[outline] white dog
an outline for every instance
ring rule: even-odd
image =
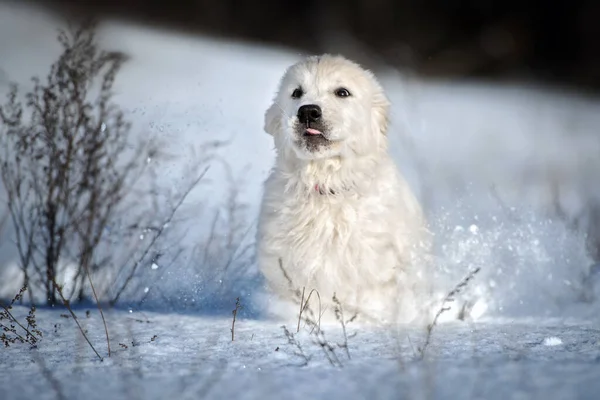
[[[259,267],[271,288],[281,300],[296,304],[287,315],[279,315],[292,320],[298,317],[299,292],[305,291],[305,300],[313,289],[318,293],[324,320],[331,320],[334,294],[342,305],[345,316],[357,315],[359,320],[383,322],[410,321],[420,312],[415,296],[419,281],[423,281],[423,266],[418,261],[421,248],[428,246],[428,238],[420,205],[388,153],[387,136],[389,102],[373,74],[341,56],[322,55],[309,58],[290,67],[284,75],[274,102],[265,115],[265,131],[273,136],[277,155],[275,165],[266,183],[259,221],[257,251]],[[317,294],[312,294],[311,308],[318,311]]]

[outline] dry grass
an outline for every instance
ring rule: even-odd
[[[336,319],[340,324],[342,328],[344,341],[340,344],[338,344],[338,347],[342,348],[346,353],[349,360],[351,359],[350,351],[349,350],[348,341],[349,337],[347,333],[346,324],[355,320],[358,314],[354,314],[350,319],[346,321],[344,317],[343,308],[341,302],[339,301],[334,293],[332,300],[335,306],[334,311]]]
[[[71,316],[76,324],[78,329],[85,340],[94,353],[98,357],[100,361],[104,361],[104,359],[99,353],[89,338],[86,331],[82,326],[77,316],[73,310],[71,306],[70,302],[63,293],[62,287],[57,284],[55,279],[53,279],[52,282],[60,299],[61,299],[62,303],[68,311]],[[102,316],[103,323],[105,330],[107,346],[108,356],[110,357],[111,353],[110,340],[106,323],[104,317]]]
[[[306,290],[304,286],[301,292],[294,284],[283,265],[283,261],[279,259],[279,267],[288,283],[290,291],[297,302],[299,306],[297,333],[299,332],[301,320],[307,326],[309,334],[314,344],[320,348],[325,357],[332,366],[337,367],[344,367],[337,353],[336,349],[342,348],[345,352],[348,358],[351,359],[348,344],[348,340],[351,336],[347,335],[346,324],[355,320],[356,314],[349,320],[344,320],[343,308],[340,302],[334,294],[332,300],[335,306],[334,310],[337,321],[340,322],[344,339],[343,343],[335,345],[330,342],[326,336],[324,331],[321,327],[321,320],[323,313],[320,293],[315,289],[311,289],[308,296],[305,296]],[[295,356],[298,352],[303,353],[294,335],[290,333],[287,328],[283,325],[284,333],[288,339],[288,343],[296,347]],[[318,312],[315,312],[310,305],[310,300],[314,294],[318,302]],[[308,364],[308,359],[304,357],[305,360]]]
[[[21,95],[16,84],[12,86],[4,103],[0,105],[0,177],[7,196],[6,208],[0,218],[0,229],[7,220],[11,222],[19,265],[33,305],[36,298],[51,306],[62,304],[69,312],[85,340],[100,360],[104,359],[89,339],[71,305],[90,296],[95,301],[103,323],[108,357],[111,353],[109,328],[101,304],[106,301],[111,307],[117,303],[144,264],[162,256],[164,248],[158,248],[181,205],[207,172],[208,166],[193,180],[182,194],[166,200],[169,204],[165,207],[158,206],[158,198],[165,196],[155,185],[148,195],[154,209],[140,205],[136,186],[143,178],[154,177],[149,161],[161,154],[153,138],[144,138],[132,143],[129,136],[130,124],[121,108],[113,100],[113,84],[127,57],[121,53],[102,50],[97,44],[95,22],[87,21],[57,33],[62,50],[45,79],[33,78],[33,89]],[[7,345],[16,341],[35,342],[36,335],[19,326],[10,313],[11,304],[5,307],[2,315],[9,323],[3,327]],[[76,267],[73,278],[63,278],[59,267],[66,262]],[[207,152],[220,146],[223,142],[209,142],[201,148]],[[151,239],[143,243],[138,238],[141,229],[150,233]],[[104,277],[105,287],[97,289],[94,277]],[[203,164],[211,159],[202,153],[197,159]],[[124,222],[131,225],[124,230],[120,229]],[[133,249],[127,250],[128,243],[134,243]]]
[[[108,328],[91,275],[92,267],[97,268],[97,247],[139,168],[143,153],[127,156],[127,134],[130,126],[123,113],[112,101],[114,81],[126,57],[122,53],[104,51],[98,48],[95,38],[95,24],[89,21],[65,31],[59,30],[58,38],[63,50],[57,61],[53,63],[45,81],[33,77],[34,88],[25,95],[25,102],[20,101],[17,85],[12,86],[5,104],[0,107],[0,145],[4,151],[0,156],[0,176],[8,197],[7,206],[15,233],[15,241],[26,286],[44,287],[46,304],[53,306],[60,301],[67,308],[94,352],[102,359],[83,331],[62,286],[57,283],[59,262],[66,257],[73,259],[78,267],[77,273],[73,280],[80,283],[79,299],[83,299],[83,280],[87,280],[103,321],[109,357],[111,352]]]
[[[59,262],[68,256],[78,267],[75,279],[79,284],[78,298],[82,298],[86,279],[97,299],[91,276],[91,270],[99,267],[96,250],[128,189],[143,166],[144,152],[136,152],[131,156],[127,139],[130,126],[121,110],[112,101],[114,81],[126,58],[123,54],[99,49],[96,43],[94,23],[86,22],[77,27],[59,31],[58,40],[62,47],[62,52],[44,80],[33,78],[34,88],[25,94],[25,101],[21,101],[18,87],[13,85],[4,104],[0,108],[0,176],[8,198],[7,204],[15,234],[15,241],[26,284],[33,290],[39,285],[44,288],[46,304],[54,305],[58,302],[56,281],[59,270]]]
[[[159,226],[150,229],[153,233],[151,240],[148,243],[140,252],[139,256],[134,259],[132,266],[127,275],[120,284],[109,304],[113,306],[117,303],[135,276],[136,273],[143,262],[155,248],[158,241],[160,240],[166,229],[172,222],[178,210],[194,188],[196,188],[208,171],[210,167],[206,167],[191,183],[183,193],[176,201],[163,222]]]
[[[240,302],[240,298],[238,297],[237,296],[234,310],[232,310],[232,316],[233,314],[232,322],[232,326],[230,330],[231,332],[231,338],[232,342],[234,341],[235,337],[235,327],[236,319],[238,311],[242,309],[243,307]]]
[[[477,267],[470,271],[444,298],[440,307],[436,313],[432,322],[427,327],[427,332],[424,344],[417,350],[421,359],[425,358],[425,353],[430,345],[434,329],[437,325],[439,317],[450,309],[444,305],[449,302],[455,301],[457,295],[461,293],[468,285],[471,280],[479,273],[481,267]]]
[[[304,367],[302,366],[307,366],[311,359],[311,357],[305,353],[303,348],[301,344],[297,339],[293,333],[289,331],[285,325],[281,326],[281,327],[288,341],[288,345],[294,348],[293,355],[301,359],[302,363],[298,366]],[[279,351],[279,348],[276,348],[276,351]]]
[[[37,326],[36,315],[36,309],[34,305],[30,305],[29,313],[22,324],[11,312],[14,304],[22,299],[22,298],[28,287],[23,286],[17,294],[13,298],[10,303],[6,305],[0,302],[0,308],[3,308],[0,312],[0,329],[2,333],[0,336],[0,341],[6,348],[13,344],[28,344],[33,347],[36,347],[38,342],[44,336]]]

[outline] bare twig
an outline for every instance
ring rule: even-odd
[[[306,355],[300,343],[296,338],[293,333],[290,332],[285,325],[281,326],[288,341],[288,344],[295,348],[293,355],[297,356],[303,360],[303,363],[299,366],[307,366],[311,358],[310,356]]]
[[[342,344],[338,344],[338,346],[344,349],[348,358],[351,359],[348,343],[348,337],[346,329],[346,323],[344,319],[343,308],[340,302],[334,293],[332,300],[335,305],[334,313],[335,311],[335,316],[338,321],[341,324],[343,333],[344,341]]]
[[[312,320],[316,319],[315,323],[313,324],[312,329],[320,329],[321,318],[322,314],[322,306],[320,293],[316,289],[312,289],[309,294],[303,306],[301,302],[301,307],[298,319],[298,330],[299,332],[300,321],[304,312],[308,309],[307,312],[311,314],[310,317]],[[318,316],[317,318],[314,318],[314,313],[313,315],[312,309],[308,308],[309,306],[309,302],[314,292],[317,296],[319,309]],[[303,288],[303,296],[304,294],[304,286]]]
[[[144,249],[141,254],[134,263],[133,267],[113,298],[109,303],[112,307],[115,305],[135,275],[137,269],[163,233],[166,227],[170,224],[178,210],[191,192],[199,183],[204,177],[209,169],[208,165],[199,176],[191,183],[172,208],[169,214],[161,226],[157,228],[157,230],[152,239]]]
[[[232,342],[233,340],[234,342],[235,332],[235,324],[238,311],[244,307],[241,305],[239,297],[236,298],[235,308],[232,312],[233,316],[231,331]]]
[[[0,146],[4,152],[0,156],[0,174],[7,193],[7,203],[15,233],[15,243],[18,250],[20,265],[27,285],[37,276],[45,292],[47,304],[52,305],[57,301],[57,280],[59,263],[66,258],[73,258],[78,266],[73,287],[79,286],[78,301],[83,299],[85,287],[84,282],[87,277],[104,324],[109,356],[110,343],[106,321],[92,278],[92,269],[98,268],[96,250],[110,224],[121,209],[122,200],[145,168],[143,161],[153,150],[135,146],[131,156],[127,156],[130,146],[127,135],[130,126],[121,110],[112,100],[115,79],[126,58],[122,53],[102,51],[95,41],[95,24],[89,20],[77,27],[59,32],[58,38],[63,50],[44,81],[34,77],[34,88],[25,94],[26,101],[20,102],[16,85],[12,85],[5,104],[0,106]],[[63,302],[69,298],[61,290],[60,297]]]
[[[103,357],[99,353],[91,342],[85,331],[81,325],[77,316],[74,312],[70,304],[70,302],[63,294],[62,288],[57,284],[55,279],[53,279],[52,283],[61,300],[63,304],[67,309],[75,322],[80,332],[90,347],[96,355],[100,360],[100,361],[104,361]]]
[[[0,329],[3,332],[0,336],[0,340],[6,348],[12,343],[18,342],[23,343],[28,343],[32,346],[36,346],[42,335],[41,331],[37,328],[37,324],[35,314],[36,309],[34,305],[31,305],[30,310],[26,318],[27,326],[25,326],[10,312],[15,302],[20,301],[28,287],[24,285],[14,297],[8,305],[6,305],[0,302],[0,308],[4,309],[0,313]],[[17,326],[25,332],[25,338],[16,328]],[[4,325],[1,321],[8,320],[8,324]]]
[[[279,260],[279,266],[284,276],[288,282],[291,291],[300,303],[299,319],[303,320],[311,328],[309,333],[313,339],[313,342],[320,347],[328,361],[332,366],[339,367],[343,366],[335,350],[335,347],[326,339],[324,331],[320,328],[320,323],[322,315],[321,304],[321,298],[320,294],[316,289],[312,289],[306,299],[304,301],[305,288],[302,292],[298,289],[296,289],[290,277],[285,269],[281,257]],[[317,296],[319,304],[319,314],[316,316],[309,303],[313,293]]]
[[[304,300],[305,292],[305,287],[303,287],[302,293],[297,287],[296,289],[290,277],[285,269],[281,257],[278,260],[279,267],[288,283],[290,290],[299,302],[299,306],[300,308],[298,317],[297,332],[299,332],[300,326],[300,322],[305,311],[310,314],[307,320],[309,322],[313,329],[320,329],[320,325],[322,313],[321,298],[319,292],[315,289],[311,290],[306,300]],[[309,306],[309,302],[314,292],[318,298],[319,308],[318,317],[315,318],[313,311]],[[315,323],[310,323],[312,321]]]
[[[420,358],[424,358],[426,350],[429,346],[433,331],[435,327],[440,316],[445,312],[449,310],[449,308],[444,306],[448,301],[454,301],[456,295],[458,295],[468,284],[476,275],[480,271],[481,267],[477,267],[472,270],[448,293],[444,299],[433,320],[427,327],[427,333],[426,337],[425,342],[421,348],[419,348]]]
[[[32,338],[31,342],[33,342],[30,344],[35,344],[37,341],[36,337],[29,331],[29,329],[24,326],[14,317],[10,311],[9,307],[1,303],[0,302],[0,307],[4,309],[4,313],[8,316],[11,322],[17,324],[24,332],[25,330],[26,335]],[[28,342],[28,340],[23,338],[15,331],[11,331],[16,335],[18,335],[21,341],[24,342]],[[4,325],[0,325],[3,329]]]
[[[107,325],[103,311],[94,286],[92,280],[89,269],[89,266],[86,265],[86,274],[88,277],[89,283],[92,290],[93,295],[95,299],[97,307],[101,316],[105,332],[105,337],[106,337],[108,357],[112,356],[111,355],[111,350],[109,334]]]
[[[279,267],[283,274],[287,282],[288,282],[289,288],[296,297],[299,298],[301,297],[301,293],[298,288],[294,288],[294,285],[292,279],[291,279],[283,265],[283,262],[281,258],[280,259],[279,257],[278,262]]]
[[[327,340],[323,331],[321,330],[316,330],[314,334],[312,334],[314,343],[318,345],[322,350],[330,364],[335,367],[344,367],[338,356],[333,345]]]
[[[307,356],[299,341],[296,338],[293,333],[290,332],[284,324],[281,328],[284,334],[288,341],[288,344],[296,348],[293,354],[297,357],[302,358],[303,362],[300,366],[302,367],[307,366],[310,360],[310,356]]]
[[[304,306],[305,287],[303,287],[301,299],[300,303],[300,307],[297,325],[297,330],[296,332],[298,333],[300,329],[300,326],[301,318]],[[281,259],[280,262],[281,264]]]

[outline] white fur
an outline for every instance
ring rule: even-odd
[[[320,294],[322,308],[328,310],[324,317],[330,320],[334,292],[340,301],[347,317],[357,311],[359,319],[374,321],[410,321],[420,312],[415,301],[415,295],[423,278],[423,265],[417,261],[422,247],[427,247],[428,238],[420,205],[388,154],[387,137],[389,102],[373,74],[341,56],[324,55],[309,58],[290,67],[284,75],[274,102],[265,114],[265,131],[273,136],[277,153],[275,165],[266,183],[259,221],[257,254],[259,266],[271,289],[281,300],[291,302],[297,300],[293,290],[305,290],[306,297],[313,288]],[[332,145],[314,152],[299,144],[296,129],[298,108],[306,104],[316,104],[321,107]],[[347,88],[352,95],[343,99],[333,94],[338,87]],[[299,307],[295,304],[288,315],[279,315],[290,320],[297,319]],[[293,99],[291,93],[300,85],[305,93],[301,99]],[[311,306],[316,312],[318,303],[311,301]]]

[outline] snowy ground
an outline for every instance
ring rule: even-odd
[[[570,216],[581,214],[589,200],[600,198],[596,175],[600,167],[600,100],[518,85],[497,86],[473,83],[424,82],[389,70],[379,75],[392,101],[392,151],[426,207],[437,239],[437,291],[442,297],[473,267],[483,268],[465,295],[477,306],[470,322],[448,322],[437,326],[425,361],[417,361],[416,350],[426,335],[421,327],[404,327],[395,333],[361,329],[349,342],[351,361],[340,348],[336,350],[344,367],[332,367],[307,334],[298,336],[306,353],[313,356],[306,367],[288,343],[279,324],[261,319],[259,306],[251,304],[251,293],[261,289],[254,281],[239,278],[221,294],[225,302],[214,308],[210,301],[221,281],[209,275],[209,264],[198,270],[181,261],[165,272],[163,266],[142,271],[137,286],[122,300],[122,309],[132,305],[133,312],[114,310],[107,315],[114,355],[100,363],[82,340],[72,320],[60,317],[64,310],[38,309],[38,320],[45,336],[37,351],[20,345],[0,350],[0,399],[59,398],[155,398],[393,398],[595,398],[600,388],[598,358],[600,353],[597,275],[591,272],[582,234],[569,228],[564,222],[552,217],[551,177],[560,189],[559,203]],[[165,188],[177,187],[194,155],[190,150],[211,139],[232,139],[222,155],[240,184],[249,223],[254,220],[263,182],[273,160],[271,137],[262,132],[262,120],[283,69],[301,56],[288,51],[217,41],[126,26],[116,21],[101,26],[100,39],[107,48],[122,50],[132,57],[119,77],[117,98],[133,119],[133,134],[160,136],[173,157],[156,167]],[[0,93],[14,80],[26,87],[32,74],[43,75],[60,50],[55,40],[56,18],[12,3],[0,5]],[[220,207],[229,187],[224,184],[225,169],[216,166],[209,171],[210,185],[194,191],[183,214],[186,233],[181,245],[190,247],[205,239],[210,207]],[[13,252],[6,242],[0,244],[0,298],[11,298],[20,286]],[[100,319],[92,306],[90,319],[78,310],[94,344],[105,357]],[[241,296],[247,306],[237,324],[236,341],[230,342],[231,311],[236,296]],[[327,338],[337,344],[341,339],[339,326],[326,329]],[[140,297],[149,300],[140,308]]]
[[[600,372],[600,331],[589,323],[573,325],[541,320],[516,322],[490,321],[475,324],[457,323],[444,324],[434,334],[424,360],[418,360],[416,349],[424,339],[424,332],[408,327],[399,329],[397,334],[388,331],[362,330],[348,340],[351,360],[342,349],[335,349],[342,366],[333,367],[306,333],[297,336],[309,361],[294,355],[298,348],[288,344],[279,325],[268,321],[242,319],[237,321],[235,341],[231,341],[231,319],[171,314],[112,312],[108,317],[114,354],[100,363],[82,341],[71,320],[60,318],[58,311],[38,310],[46,337],[37,350],[16,346],[0,351],[0,399],[55,399],[60,393],[64,398],[113,399],[121,398],[160,399],[170,398],[259,399],[267,398],[304,399],[350,398],[355,399],[456,399],[461,398],[494,399],[596,399],[600,384],[597,377]],[[92,339],[105,354],[100,318],[93,316],[82,320]],[[343,342],[340,327],[329,327],[324,329],[327,340],[334,344]],[[42,375],[39,359],[43,359],[47,373]],[[349,334],[357,331],[350,327]]]

